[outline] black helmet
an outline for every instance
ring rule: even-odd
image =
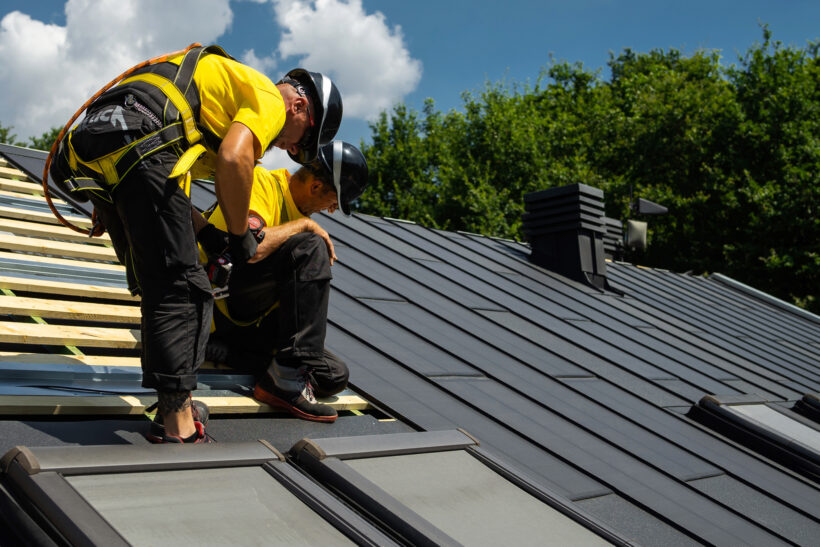
[[[346,142],[340,141],[335,141],[324,145],[319,149],[317,159],[310,165],[311,169],[324,173],[331,178],[336,191],[339,206],[345,215],[350,215],[349,203],[359,197],[365,189],[368,183],[368,166],[365,158],[358,148]]]
[[[315,124],[308,129],[301,142],[306,146],[300,146],[297,155],[289,154],[290,158],[297,163],[306,164],[316,159],[317,153],[319,147],[332,141],[341,123],[343,108],[341,96],[335,84],[326,76],[320,73],[307,71],[298,67],[288,72],[279,83],[291,83],[296,82],[305,88],[310,97],[313,107],[312,116]]]

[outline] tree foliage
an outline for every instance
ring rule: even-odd
[[[733,65],[725,68],[717,51],[699,51],[687,57],[675,50],[640,53],[628,50],[609,58],[610,80],[577,64],[553,61],[532,85],[492,83],[477,92],[463,94],[463,109],[441,113],[429,99],[420,113],[400,104],[371,124],[372,144],[362,144],[370,167],[370,186],[359,201],[360,210],[371,214],[409,219],[434,227],[519,238],[524,193],[579,182],[604,189],[608,217],[628,219],[630,194],[667,205],[670,214],[650,219],[650,247],[637,260],[648,265],[698,273],[717,271],[817,311],[817,288],[820,284],[820,110],[820,43],[809,43],[805,48],[783,47],[764,26],[762,43],[755,45]]]
[[[7,126],[9,127],[4,126],[0,122],[0,144],[15,144],[16,134],[12,134],[13,126]]]
[[[30,137],[27,142],[16,140],[17,135],[12,133],[13,127],[11,126],[5,127],[0,122],[0,143],[27,147],[42,150],[49,151],[60,132],[63,127],[54,127],[43,133],[40,137],[34,136]]]
[[[30,137],[28,145],[31,148],[47,151],[50,151],[53,144],[63,127],[54,127],[44,133],[39,137]]]

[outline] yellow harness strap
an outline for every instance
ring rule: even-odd
[[[196,144],[188,148],[180,157],[169,176],[169,178],[175,178],[189,171],[191,167],[202,154],[206,152],[206,148],[201,144]]]
[[[171,102],[177,108],[183,123],[183,128],[187,141],[191,146],[201,139],[201,132],[197,129],[193,110],[181,91],[172,81],[157,74],[153,73],[144,73],[129,77],[122,81],[119,85],[123,85],[131,82],[140,81],[145,82],[158,88]]]
[[[82,160],[73,148],[72,138],[73,134],[73,129],[68,136],[69,166],[75,171],[78,163],[83,165],[97,172],[102,174],[106,182],[110,185],[116,185],[119,181],[119,176],[117,172],[116,165],[117,161],[129,150],[136,144],[142,140],[131,143],[106,155],[87,162]]]

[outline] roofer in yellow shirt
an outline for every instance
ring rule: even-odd
[[[342,101],[336,86],[324,75],[295,68],[276,84],[261,73],[232,59],[219,46],[194,47],[152,61],[126,72],[122,80],[91,103],[80,123],[61,141],[50,170],[55,183],[81,200],[91,199],[99,218],[109,233],[120,261],[126,266],[130,290],[141,295],[142,385],[158,391],[158,413],[147,436],[151,442],[190,443],[211,442],[204,429],[208,407],[191,401],[190,392],[197,387],[197,372],[203,360],[212,314],[213,300],[209,280],[198,260],[197,233],[207,223],[189,203],[190,178],[214,175],[217,198],[225,218],[231,255],[238,270],[257,253],[257,242],[247,224],[254,165],[272,145],[286,150],[297,163],[314,161],[319,146],[332,140],[342,119]]]
[[[350,215],[350,202],[360,196],[367,184],[368,169],[364,156],[355,146],[338,140],[321,147],[315,161],[300,168],[291,175],[286,169],[272,170],[256,167],[250,201],[248,223],[263,233],[258,249],[257,261],[231,273],[228,285],[228,297],[217,302],[209,349],[216,360],[231,362],[229,354],[260,357],[254,396],[257,400],[282,408],[303,419],[324,422],[336,421],[337,413],[331,406],[316,402],[315,395],[325,397],[342,391],[347,385],[348,369],[343,362],[324,347],[332,265],[336,258],[333,244],[327,232],[309,217],[323,210],[333,213],[337,208]],[[216,235],[227,226],[220,206],[210,215],[208,231]],[[216,244],[200,254],[203,261],[220,253],[219,239]]]

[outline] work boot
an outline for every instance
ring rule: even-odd
[[[150,442],[155,443],[166,442],[161,440],[165,437],[165,428],[162,415],[157,413],[150,426],[149,431],[145,436]],[[209,409],[205,403],[197,400],[191,400],[191,410],[193,419],[195,423],[200,423],[203,427],[207,425],[209,418]],[[149,412],[156,407],[156,403],[147,409]]]
[[[146,436],[151,443],[158,444],[199,444],[216,442],[205,432],[205,428],[202,423],[194,420],[195,433],[188,437],[184,438],[174,435],[164,434],[158,437],[154,437]]]
[[[295,416],[302,419],[319,422],[333,422],[337,419],[338,415],[335,409],[328,405],[318,403],[315,398],[310,378],[305,367],[291,371],[285,370],[286,378],[278,377],[281,385],[291,389],[285,389],[277,385],[276,381],[269,372],[263,375],[254,387],[254,398],[272,406],[285,409]]]

